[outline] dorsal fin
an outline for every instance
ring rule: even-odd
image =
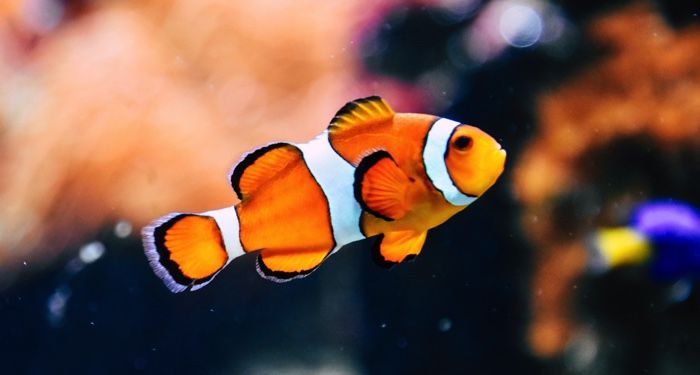
[[[240,200],[244,199],[257,189],[261,185],[273,178],[279,173],[286,169],[291,164],[302,160],[302,156],[300,151],[297,147],[287,143],[274,143],[255,150],[247,155],[235,166],[230,175],[230,181],[235,192]]]
[[[336,113],[329,126],[328,131],[332,134],[337,134],[353,128],[379,123],[392,119],[395,113],[386,101],[378,96],[372,96],[364,98],[357,99],[347,103]]]

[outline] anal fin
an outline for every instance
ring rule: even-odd
[[[278,282],[285,282],[294,279],[304,277],[313,271],[323,262],[330,252],[328,249],[308,250],[288,249],[282,249],[268,250],[264,249],[260,253],[257,260],[257,269],[259,274],[264,278]]]
[[[419,233],[412,231],[396,231],[392,232],[384,233],[373,251],[373,257],[379,265],[386,268],[390,268],[399,263],[415,258],[420,252],[426,239],[427,230]]]

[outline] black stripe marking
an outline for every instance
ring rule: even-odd
[[[282,271],[276,271],[272,270],[266,266],[262,258],[262,255],[258,255],[257,260],[257,264],[260,271],[265,277],[274,281],[281,282],[287,281],[292,279],[306,276],[318,268],[323,261],[316,266],[308,270],[290,272]]]
[[[381,244],[384,239],[384,235],[380,234],[372,246],[370,251],[372,259],[375,263],[381,267],[386,269],[390,269],[399,263],[389,261],[385,259],[381,253]]]
[[[240,188],[240,180],[245,170],[256,162],[255,161],[271,150],[290,145],[289,143],[279,142],[281,143],[275,143],[259,148],[248,154],[238,163],[231,174],[230,181],[234,191],[239,199],[239,200],[243,200],[243,195]]]
[[[153,234],[155,247],[159,257],[158,261],[162,266],[170,275],[176,283],[191,288],[192,286],[204,283],[212,279],[220,271],[218,270],[211,275],[201,279],[193,279],[186,276],[175,262],[170,259],[170,253],[165,245],[165,236],[168,230],[176,223],[183,218],[189,216],[196,216],[205,217],[205,216],[190,214],[179,214],[161,225],[155,228]],[[221,232],[217,222],[212,218],[220,234]],[[220,245],[226,250],[223,243]],[[228,252],[226,255],[228,262]]]
[[[358,225],[360,232],[366,239],[368,236],[365,230],[364,225],[365,220],[364,219],[365,215],[367,215],[367,213],[363,212],[361,212],[359,216]]]
[[[448,154],[450,150],[450,142],[454,134],[459,126],[456,126],[449,135],[447,144],[445,146],[445,151],[443,156],[443,160],[446,161]],[[427,136],[426,138],[426,143],[427,141]],[[449,174],[449,169],[448,171],[448,176]],[[451,180],[451,175],[450,178]]]
[[[354,174],[354,195],[356,200],[360,205],[363,210],[377,217],[386,221],[394,221],[394,219],[384,215],[374,210],[368,206],[362,197],[362,186],[365,175],[368,170],[381,160],[387,157],[395,163],[393,158],[387,151],[379,150],[362,159],[356,168]]]

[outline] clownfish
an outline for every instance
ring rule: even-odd
[[[229,180],[240,202],[234,206],[202,213],[172,213],[154,221],[142,230],[145,252],[152,268],[172,292],[193,291],[206,286],[231,260],[248,253],[257,252],[257,271],[264,278],[279,282],[290,280],[308,275],[343,245],[369,237],[380,236],[372,255],[381,265],[389,267],[418,256],[423,246],[428,229],[438,226],[473,202],[494,184],[504,169],[506,153],[497,141],[480,129],[447,119],[425,114],[395,113],[384,99],[374,96],[349,102],[338,111],[325,131],[308,143],[273,143],[248,153],[230,171]]]

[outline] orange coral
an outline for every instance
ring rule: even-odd
[[[616,12],[592,23],[589,30],[594,39],[607,47],[606,55],[594,66],[561,87],[543,96],[538,104],[539,132],[525,150],[514,174],[514,184],[518,198],[526,207],[522,222],[538,251],[532,298],[533,317],[529,337],[532,349],[537,355],[550,356],[560,353],[576,328],[570,309],[573,282],[583,271],[587,260],[582,238],[594,225],[615,223],[633,202],[655,195],[686,195],[700,187],[688,183],[698,167],[692,163],[700,159],[700,28],[695,27],[677,31],[671,29],[649,5],[635,5]]]
[[[202,210],[233,203],[234,197],[226,181],[226,172],[245,150],[275,140],[305,141],[319,132],[342,103],[359,96],[382,94],[398,108],[412,110],[401,90],[367,78],[356,62],[356,26],[383,4],[354,1],[235,2],[219,0],[189,1],[103,1],[78,9],[30,46],[17,43],[27,36],[25,28],[0,26],[0,202],[0,285],[10,282],[19,263],[43,264],[108,222],[123,218],[138,226],[171,210]],[[21,25],[21,0],[0,7],[0,25]]]

